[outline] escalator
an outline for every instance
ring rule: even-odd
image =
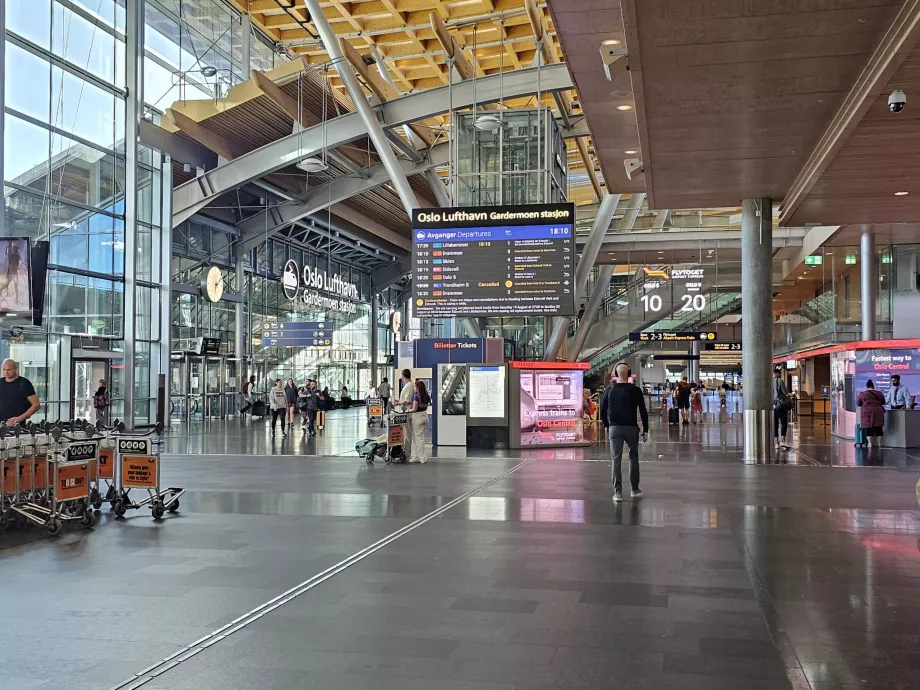
[[[638,328],[632,328],[624,333],[620,333],[616,339],[608,341],[608,346],[601,349],[595,348],[593,353],[581,358],[590,361],[592,372],[600,370],[616,361],[620,361],[646,347],[650,343],[639,341],[630,341],[628,337],[630,332],[654,331],[694,331],[702,329],[720,318],[737,310],[741,302],[741,293],[737,291],[713,293],[707,294],[707,307],[699,311],[683,311],[679,308],[663,319],[659,313]],[[594,331],[600,324],[595,325],[589,340],[593,340],[595,335]]]

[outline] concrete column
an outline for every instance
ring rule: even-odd
[[[772,349],[772,199],[744,199],[742,209],[742,340],[744,428],[744,460],[748,463],[764,462],[770,457],[772,442],[772,377],[771,373]]]
[[[860,288],[862,325],[861,334],[861,340],[875,340],[877,336],[876,308],[878,297],[877,259],[874,233],[864,231],[861,235],[860,254],[860,269],[861,281]]]
[[[251,17],[248,12],[244,12],[240,17],[241,25],[241,54],[243,74],[249,76],[251,68],[251,46],[252,34]]]
[[[700,362],[699,358],[701,349],[699,341],[694,341],[690,347],[689,354],[694,358],[690,360],[689,373],[689,381],[699,383],[700,377]]]
[[[615,267],[611,264],[601,267],[592,293],[585,308],[583,316],[580,322],[567,358],[568,362],[575,362],[580,355],[587,337],[594,322],[598,310],[608,291]]]

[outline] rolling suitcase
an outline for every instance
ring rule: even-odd
[[[261,400],[258,400],[253,403],[251,410],[252,416],[257,417],[263,417],[267,415],[267,406],[265,402]]]
[[[680,413],[678,409],[673,407],[668,409],[668,421],[669,425],[679,425],[680,421]]]
[[[868,440],[866,434],[864,430],[858,422],[855,428],[854,446],[868,446]]]
[[[315,426],[316,430],[323,430],[325,426],[326,414],[324,410],[318,410],[316,415]]]

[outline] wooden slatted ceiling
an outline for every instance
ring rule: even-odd
[[[744,198],[767,196],[781,200],[900,8],[904,0],[717,0],[622,0],[650,204],[654,208],[681,208],[734,205]]]
[[[404,92],[432,88],[448,83],[448,61],[431,24],[430,17],[432,13],[448,26],[451,34],[471,60],[474,45],[479,76],[530,67],[538,49],[526,10],[526,0],[358,0],[347,2],[336,0],[322,0],[320,4],[334,31],[363,55],[375,50],[382,56],[398,88]],[[301,24],[306,18],[305,2],[299,0],[229,0],[242,11],[248,11],[254,23],[294,54],[302,55],[309,64],[319,65],[328,62],[328,57],[311,22],[305,30]],[[536,0],[536,5],[546,28],[547,47],[560,59],[564,56],[551,18],[546,10],[546,0]],[[511,99],[505,104],[511,108],[534,107],[534,99]],[[333,69],[328,75],[330,83],[343,94],[344,86]],[[579,156],[571,161],[572,172],[585,171],[584,159]],[[586,142],[593,170],[600,167],[590,142]],[[576,99],[565,103],[575,115],[581,113],[580,102]],[[545,107],[555,107],[553,97],[548,95],[542,100]],[[578,193],[588,203],[592,197]],[[447,118],[435,118],[437,122],[445,123]]]
[[[785,224],[792,226],[801,226],[810,223],[831,225],[877,223],[915,223],[920,221],[920,106],[920,48],[915,47],[896,72],[792,217]],[[908,103],[903,112],[896,114],[890,112],[887,105],[888,94],[897,88],[907,92]],[[915,225],[905,242],[917,242],[920,238]],[[907,195],[894,195],[907,190]]]

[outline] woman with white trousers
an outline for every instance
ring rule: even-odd
[[[431,399],[424,382],[416,379],[409,418],[409,428],[411,436],[409,463],[427,463],[427,435],[429,423],[428,418],[428,408],[431,403]]]

